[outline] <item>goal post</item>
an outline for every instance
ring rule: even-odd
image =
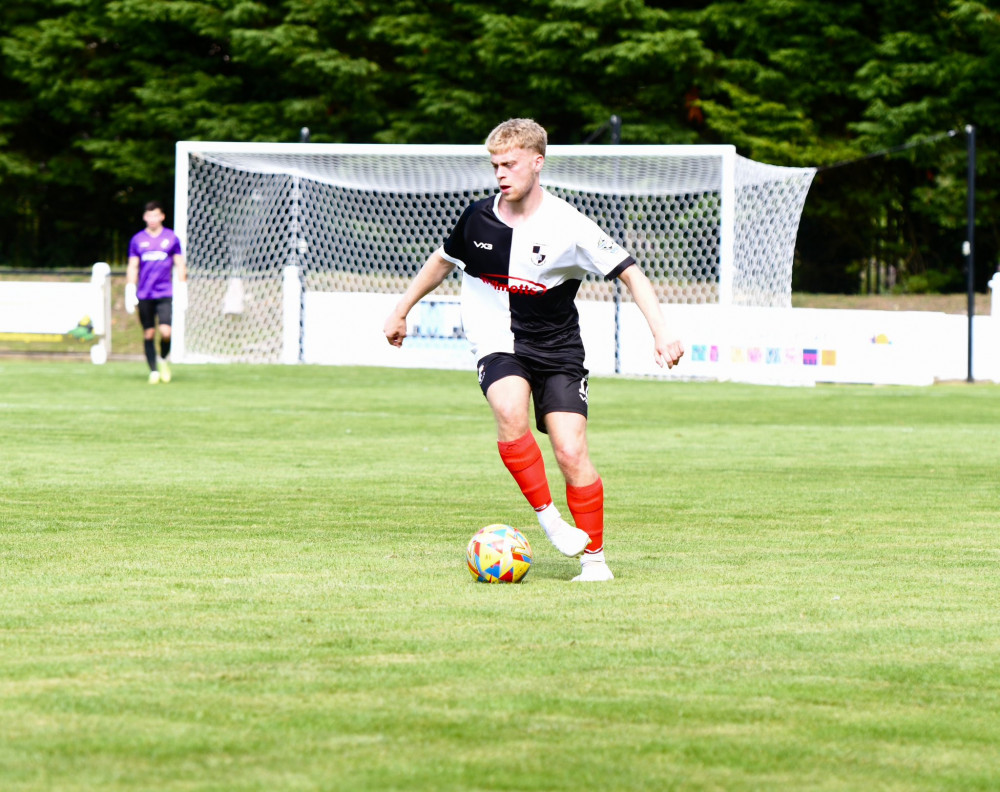
[[[284,144],[180,141],[176,150],[175,230],[185,244],[189,271],[188,310],[175,320],[175,356],[186,362],[294,362],[309,358],[314,313],[341,311],[349,294],[351,306],[378,311],[380,302],[369,297],[399,294],[433,250],[440,246],[469,202],[495,193],[496,183],[485,147],[478,145]],[[795,235],[814,169],[781,167],[749,161],[727,145],[683,146],[662,145],[550,146],[541,184],[591,217],[636,257],[663,303],[789,307]],[[459,275],[455,273],[434,292],[435,309],[422,319],[426,337],[448,347],[462,340],[448,303],[458,297]],[[579,305],[628,301],[612,284],[590,277],[580,286]],[[327,346],[349,348],[354,338],[327,338]]]

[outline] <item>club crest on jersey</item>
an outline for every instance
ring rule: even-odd
[[[620,246],[606,234],[602,233],[598,240],[598,248],[601,250],[614,250]]]
[[[539,244],[537,244],[532,246],[531,261],[537,266],[541,266],[546,258],[546,246]]]

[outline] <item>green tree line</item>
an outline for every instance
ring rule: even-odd
[[[534,117],[547,127],[552,143],[581,143],[595,136],[613,113],[622,118],[622,143],[732,143],[743,156],[780,165],[841,166],[820,170],[807,201],[797,245],[796,289],[855,292],[876,269],[883,287],[890,272],[902,289],[963,289],[962,241],[966,238],[966,125],[977,127],[977,286],[982,289],[996,265],[1000,237],[996,132],[1000,124],[1000,0],[749,0],[726,2],[647,0],[466,0],[6,0],[0,10],[0,265],[79,266],[98,260],[123,263],[128,237],[140,227],[141,204],[153,198],[172,204],[176,140],[293,141],[306,126],[315,142],[477,143],[498,120],[515,115]],[[860,160],[884,149],[895,153]]]

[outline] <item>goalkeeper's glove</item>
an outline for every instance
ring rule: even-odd
[[[137,286],[133,283],[127,283],[125,289],[125,305],[126,311],[130,314],[134,313],[138,304],[137,291]]]

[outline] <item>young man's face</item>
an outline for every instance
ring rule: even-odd
[[[161,209],[151,209],[143,213],[143,219],[148,229],[156,229],[161,228],[165,219],[165,215]]]
[[[516,148],[504,152],[491,155],[491,161],[500,191],[505,201],[516,202],[524,198],[537,183],[539,174],[544,163],[544,155],[521,148]]]

